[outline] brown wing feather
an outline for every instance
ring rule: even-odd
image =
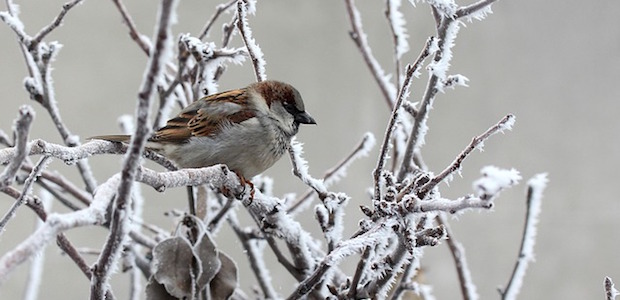
[[[249,102],[245,89],[239,89],[216,94],[205,97],[193,103],[176,116],[168,121],[166,125],[157,131],[149,141],[168,143],[167,142],[175,143],[184,142],[193,136],[209,136],[217,134],[225,125],[239,123],[255,116],[254,111],[247,109]],[[227,103],[235,105],[226,105]]]

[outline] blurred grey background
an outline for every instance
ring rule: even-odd
[[[487,165],[518,169],[524,178],[520,185],[502,194],[492,212],[470,211],[451,220],[456,238],[464,244],[472,275],[482,299],[497,299],[496,288],[504,286],[513,268],[521,238],[525,207],[525,181],[538,172],[548,172],[550,181],[545,194],[535,250],[537,261],[529,266],[520,299],[602,299],[604,276],[609,275],[620,285],[620,188],[618,184],[619,157],[620,59],[620,1],[525,1],[503,0],[493,5],[494,13],[481,22],[467,23],[458,36],[450,73],[460,73],[470,78],[469,86],[438,95],[429,122],[430,130],[422,153],[432,171],[439,172],[476,136],[510,112],[518,116],[514,130],[487,140],[484,153],[474,152],[463,165],[463,176],[440,188],[444,196],[457,197],[471,192],[471,182],[479,176],[480,167]],[[311,174],[319,176],[348,153],[367,131],[381,139],[389,112],[357,48],[348,36],[349,25],[343,1],[305,1],[261,0],[256,15],[249,19],[254,35],[266,56],[268,78],[288,81],[298,87],[305,99],[307,108],[320,125],[302,128],[298,138],[305,143],[305,158],[309,161]],[[129,37],[112,2],[88,0],[68,13],[63,26],[47,37],[64,45],[53,65],[55,90],[62,116],[72,132],[83,138],[94,135],[118,133],[117,117],[132,113],[147,58]],[[30,137],[62,143],[45,110],[28,98],[22,83],[27,71],[12,31],[5,24],[0,25],[0,129],[9,133],[19,105],[30,104],[38,111]],[[90,285],[74,264],[52,243],[46,250],[44,278],[41,288],[41,299],[85,299]],[[387,72],[393,72],[392,42],[384,15],[384,1],[357,1],[373,52]],[[366,192],[377,157],[377,146],[370,156],[354,164],[347,178],[331,189],[351,195],[345,235],[352,234],[361,215],[357,206],[369,203]],[[423,265],[427,282],[433,286],[436,299],[459,299],[460,295],[452,261],[445,244],[425,251]],[[415,8],[403,0],[411,50],[403,60],[411,63],[427,38],[434,33],[428,5],[419,2]],[[145,220],[170,230],[174,222],[162,214],[174,207],[185,207],[185,189],[170,190],[160,195],[143,186],[146,196]],[[174,35],[187,32],[197,36],[219,1],[181,1]],[[64,1],[18,1],[26,31],[32,35],[55,17]],[[34,230],[34,215],[24,207],[0,237],[0,254],[7,252]],[[125,1],[140,31],[151,37],[157,8],[156,1]],[[291,173],[287,157],[266,173],[276,179],[275,194],[305,191],[305,187]],[[77,247],[100,248],[107,232],[100,228],[81,228],[66,233]],[[255,79],[248,63],[242,66],[230,66],[220,82],[220,90],[242,87]],[[20,299],[26,282],[28,265],[21,266],[0,290],[1,299]],[[118,171],[121,156],[101,156],[90,160],[99,184]],[[225,228],[217,238],[220,248],[237,258],[240,268],[248,267],[239,244]],[[275,286],[287,297],[295,281],[269,255]],[[118,273],[112,282],[117,299],[126,299],[127,275]],[[75,168],[56,161],[49,166],[79,183]],[[426,74],[414,83],[411,102],[420,99],[426,79]],[[230,15],[223,16],[208,39],[219,44],[221,23],[230,21]],[[310,212],[301,221],[308,230],[320,231]],[[14,200],[0,194],[0,211],[4,212]],[[241,283],[246,290],[256,282],[246,271]],[[355,260],[348,260],[343,268],[353,269]],[[54,211],[67,212],[57,202]]]

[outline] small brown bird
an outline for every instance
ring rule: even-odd
[[[167,125],[154,133],[148,140],[147,147],[162,154],[184,168],[194,168],[210,166],[217,164],[225,164],[232,170],[248,179],[263,172],[273,165],[288,149],[291,139],[298,131],[300,124],[316,124],[315,120],[306,112],[300,93],[290,84],[271,80],[251,84],[245,88],[227,91],[207,96],[186,107],[175,117],[167,121]],[[105,135],[90,138],[119,142],[129,142],[130,135]]]

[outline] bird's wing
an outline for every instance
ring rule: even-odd
[[[217,134],[222,128],[231,124],[240,123],[255,116],[254,110],[250,109],[248,95],[246,89],[239,89],[206,96],[190,105],[182,111],[175,117],[169,120],[166,125],[157,131],[150,139],[150,141],[163,143],[170,142],[174,143],[183,142],[194,136],[212,136]]]

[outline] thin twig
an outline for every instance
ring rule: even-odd
[[[43,276],[43,272],[45,256],[45,252],[41,252],[40,254],[33,258],[30,267],[30,271],[28,275],[27,284],[24,290],[24,300],[35,300],[39,298],[39,291],[41,284]],[[43,191],[40,194],[40,206],[44,209],[50,209],[52,202],[52,198],[50,194]],[[37,218],[36,221],[36,229],[40,228],[44,223],[43,219]],[[24,195],[22,191],[22,196]]]
[[[229,9],[233,5],[238,1],[236,0],[230,0],[229,2],[225,3],[218,4],[215,8],[215,11],[211,17],[207,22],[204,28],[198,38],[202,40],[207,36],[211,28],[217,19],[221,14]]]
[[[344,0],[351,25],[350,35],[363,56],[365,62],[369,68],[383,95],[385,100],[389,107],[393,107],[396,94],[396,89],[393,83],[388,80],[388,77],[372,53],[371,47],[369,46],[365,32],[363,31],[360,13],[355,6],[353,0]]]
[[[538,222],[538,217],[540,213],[542,194],[547,182],[546,174],[542,173],[535,176],[528,181],[527,200],[527,208],[525,217],[524,228],[518,258],[516,262],[511,276],[504,290],[499,292],[503,300],[514,300],[519,292],[522,285],[526,270],[528,265],[534,258],[533,248],[535,243],[536,230],[536,226]]]
[[[147,56],[150,55],[150,45],[146,42],[147,38],[142,34],[138,30],[131,16],[124,5],[121,0],[112,0],[116,6],[124,22],[127,26],[129,30],[130,37],[134,40]]]
[[[447,242],[454,261],[459,280],[461,292],[464,300],[478,299],[476,291],[476,287],[473,283],[470,271],[468,267],[467,262],[462,244],[455,239],[449,225],[442,214],[438,214],[436,218],[437,223],[441,226],[443,226],[447,236]]]
[[[470,153],[476,149],[480,149],[484,142],[491,136],[499,132],[503,132],[505,130],[511,130],[512,127],[515,121],[515,115],[509,114],[504,117],[496,124],[488,129],[480,135],[474,137],[470,143],[456,158],[450,165],[439,174],[434,177],[418,190],[417,194],[420,199],[424,199],[429,192],[438,184],[450,177],[455,172],[460,170],[463,161],[467,158]]]
[[[371,247],[367,246],[364,251],[358,262],[353,278],[351,282],[351,285],[347,294],[348,299],[357,299],[357,288],[363,275],[366,271],[366,267],[368,264],[371,251]]]
[[[218,228],[220,224],[225,218],[229,211],[233,208],[233,204],[235,203],[235,199],[227,199],[227,200],[225,204],[218,212],[209,222],[207,229],[211,232],[212,232],[217,228]]]
[[[248,51],[248,53],[252,61],[254,68],[256,79],[259,82],[266,80],[265,67],[265,62],[262,51],[252,36],[252,33],[247,20],[247,9],[246,4],[244,0],[237,0],[238,13],[237,22],[236,24]]]
[[[431,72],[426,87],[423,97],[414,121],[413,127],[409,136],[400,169],[397,178],[400,183],[406,176],[412,172],[414,168],[413,163],[413,156],[423,141],[427,128],[426,122],[435,97],[439,90],[438,85],[440,83],[439,78],[436,73]],[[436,20],[437,30],[437,45],[440,50],[435,52],[433,62],[436,63],[442,61],[444,52],[449,50],[444,47],[452,45],[450,40],[446,45],[446,37],[449,29],[453,26],[459,26],[454,20],[449,20],[443,18]],[[449,56],[444,58],[448,61],[451,57]],[[450,61],[444,63],[446,64]]]
[[[50,157],[45,156],[40,158],[39,162],[35,166],[27,178],[24,184],[23,190],[20,197],[15,201],[11,207],[0,221],[0,235],[6,231],[4,229],[9,220],[14,217],[19,207],[27,202],[26,195],[30,194],[32,186],[37,178],[41,173],[46,166],[50,158]]]
[[[373,172],[374,180],[374,199],[379,201],[381,193],[381,182],[380,178],[383,171],[394,129],[399,118],[400,109],[402,104],[409,95],[409,90],[414,76],[420,69],[424,60],[431,54],[430,49],[435,42],[435,37],[429,37],[425,45],[417,58],[412,65],[408,65],[405,79],[398,95],[396,102],[393,106],[392,113],[385,132],[377,164]]]
[[[481,0],[479,1],[463,7],[461,7],[456,11],[455,18],[459,18],[470,15],[488,6],[497,1],[498,0]]]
[[[401,59],[403,54],[409,50],[409,46],[407,42],[407,36],[405,33],[405,21],[401,12],[398,10],[401,4],[401,0],[386,0],[386,7],[385,14],[392,36],[394,53],[393,57],[395,66],[396,82],[397,89],[400,89],[402,83],[403,75],[401,71]]]
[[[28,44],[29,50],[33,50],[45,37],[55,29],[61,25],[63,20],[65,16],[68,12],[70,10],[75,6],[84,0],[74,0],[63,4],[62,8],[60,12],[53,21],[53,22],[42,29],[32,38],[30,45]]]
[[[263,249],[257,249],[258,245],[252,239],[250,235],[240,228],[239,222],[234,214],[230,214],[225,218],[241,242],[248,259],[251,268],[254,273],[265,298],[268,299],[277,299],[279,298],[271,282],[271,277],[269,274],[269,270],[265,264],[262,253],[259,252]],[[226,205],[231,202],[229,200]]]

